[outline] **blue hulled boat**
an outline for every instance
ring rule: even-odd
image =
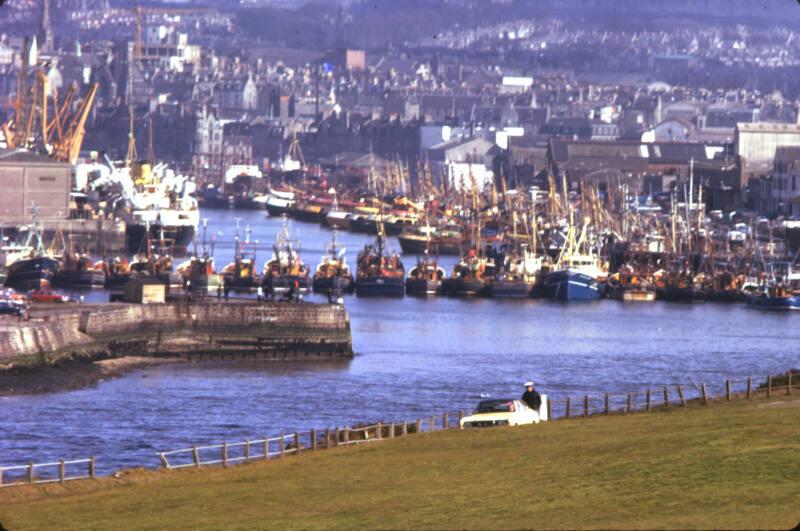
[[[379,217],[378,224],[378,234],[374,243],[366,246],[357,256],[357,272],[355,284],[355,291],[357,296],[376,296],[403,297],[405,292],[405,272],[404,267],[397,253],[388,253],[386,247],[385,234],[382,221]]]

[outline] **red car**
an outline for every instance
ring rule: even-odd
[[[48,289],[41,289],[31,293],[29,297],[32,302],[41,303],[63,303],[69,301],[69,297],[55,292],[55,291]]]

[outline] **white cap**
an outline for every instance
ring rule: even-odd
[[[535,384],[531,381],[529,381],[524,384],[525,387],[531,387]]]

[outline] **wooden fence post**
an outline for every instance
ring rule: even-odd
[[[702,402],[704,405],[708,403],[708,397],[707,393],[706,384],[702,383],[701,384]]]
[[[294,435],[294,442],[296,450],[295,453],[299,455],[301,451],[300,442],[300,436],[299,432],[295,432]]]
[[[646,408],[647,412],[651,412],[651,390],[648,388],[646,392]]]
[[[548,397],[547,404],[547,418],[548,420],[552,420],[552,402]],[[461,418],[459,420],[459,425],[460,427],[460,422]],[[463,416],[463,411],[462,414]]]
[[[338,446],[339,444],[340,435],[340,431],[338,427],[336,427],[334,433],[334,446]]]
[[[752,400],[752,377],[748,377],[747,382],[747,398],[748,400]]]
[[[418,419],[416,423],[416,433],[418,434],[422,432],[422,419]]]
[[[27,469],[27,479],[30,484],[34,484],[34,466],[33,462],[29,462]]]
[[[464,418],[465,414],[463,410],[460,410],[458,419],[459,421],[459,426],[461,426],[461,421]],[[548,403],[549,405],[549,400]]]
[[[395,422],[393,422],[390,424],[390,428],[389,437],[391,438],[395,438]]]
[[[767,396],[767,397],[771,397],[772,393],[772,375],[769,375],[768,377]]]
[[[344,432],[343,434],[344,436],[344,442],[345,446],[349,445],[349,435],[350,429],[349,427],[345,427],[343,428]]]
[[[311,445],[311,450],[316,452],[317,448],[317,434],[316,429],[311,429],[310,431]]]
[[[789,395],[792,393],[792,372],[790,369],[788,372],[788,382],[786,394]]]
[[[402,430],[401,432],[402,436],[407,436],[408,434],[408,425],[407,421],[404,420],[402,424]]]
[[[59,462],[59,472],[58,470],[59,478],[59,482],[64,484],[65,480],[65,462],[62,458]]]
[[[604,401],[604,413],[605,415],[609,415],[609,394],[605,392]]]
[[[664,406],[667,407],[669,406],[669,398],[668,387],[666,386],[664,386]]]
[[[731,402],[732,398],[732,387],[731,380],[727,379],[726,382],[726,400]]]
[[[570,418],[571,416],[571,397],[568,396],[566,399],[566,418]]]
[[[435,416],[431,416],[430,419],[430,431],[433,432],[435,431]]]
[[[376,439],[382,439],[383,437],[382,430],[383,432],[383,426],[382,422],[378,422],[376,432]],[[368,436],[368,432],[364,432],[367,434]]]
[[[448,416],[447,412],[444,412],[442,418],[442,428],[443,430],[447,430],[448,428]]]
[[[91,479],[95,479],[96,477],[96,459],[93,455],[90,459],[89,466],[89,474]]]
[[[279,457],[281,458],[285,457],[285,437],[282,433],[279,437]]]
[[[1,466],[0,468],[0,486],[4,485],[3,484],[3,470]]]
[[[245,464],[250,462],[250,442],[247,438],[245,441],[244,452],[244,460]]]
[[[264,459],[265,461],[269,460],[269,437],[265,435],[263,445],[263,449]]]
[[[223,467],[227,467],[228,466],[227,457],[228,459],[227,442],[224,442],[222,446],[221,453],[222,463]]]
[[[589,396],[585,394],[584,399],[584,417],[588,417],[589,413]]]
[[[633,411],[633,393],[629,392],[627,398],[627,412],[630,413]]]
[[[169,464],[167,459],[163,452],[158,454],[162,467],[162,468],[169,469]]]
[[[682,387],[679,383],[677,386],[677,391],[678,393],[681,406],[684,407],[686,406],[686,402]]]

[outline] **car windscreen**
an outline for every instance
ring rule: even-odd
[[[513,400],[491,400],[489,401],[483,401],[479,403],[476,412],[481,413],[508,412],[513,412],[515,409]]]

